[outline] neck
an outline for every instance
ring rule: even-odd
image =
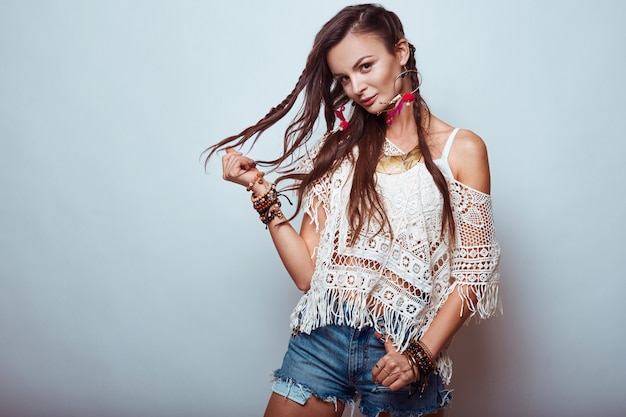
[[[415,103],[411,103],[410,105],[405,107],[401,112],[392,122],[387,128],[385,133],[386,137],[402,150],[409,151],[418,145],[418,130],[413,113]],[[422,109],[423,116],[426,111]]]

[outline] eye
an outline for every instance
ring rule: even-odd
[[[372,64],[370,63],[363,63],[360,67],[360,68],[362,72],[366,72],[370,70],[372,66]]]
[[[337,78],[337,82],[338,80],[342,85],[346,84],[349,80],[349,77],[347,76],[341,76]]]

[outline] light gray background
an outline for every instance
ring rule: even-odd
[[[243,189],[221,181],[218,159],[210,164],[206,176],[198,156],[206,146],[256,121],[290,92],[301,71],[313,37],[323,23],[349,2],[339,1],[72,1],[0,0],[0,416],[7,417],[253,416],[262,414],[269,392],[269,374],[280,362],[289,336],[288,315],[298,297]],[[625,3],[620,1],[423,1],[389,1],[384,4],[402,17],[408,37],[416,46],[424,93],[434,113],[450,123],[476,131],[485,139],[490,152],[496,220],[503,251],[502,268],[505,315],[479,325],[464,328],[454,344],[456,399],[449,416],[619,416],[626,408],[625,334],[623,325],[624,275],[624,135],[626,54]],[[253,158],[280,152],[281,130],[268,132]]]

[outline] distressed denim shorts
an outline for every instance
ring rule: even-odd
[[[409,398],[409,386],[395,391],[373,382],[371,373],[374,366],[380,358],[386,354],[383,343],[377,339],[373,327],[366,327],[360,330],[347,326],[328,325],[317,329],[310,334],[299,334],[291,338],[288,349],[284,357],[282,367],[274,372],[273,392],[288,398],[302,405],[313,395],[327,402],[353,404],[360,399],[360,412],[368,417],[376,417],[379,412],[390,411],[395,416],[422,416],[434,412],[448,404],[451,399],[451,392],[445,389],[439,376],[435,374],[430,375],[427,387],[421,395],[417,393]]]

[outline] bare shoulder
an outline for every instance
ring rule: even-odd
[[[451,151],[454,152],[459,152],[466,155],[468,157],[487,157],[487,149],[485,143],[482,138],[471,130],[462,129],[457,132]]]
[[[470,130],[462,129],[457,134],[451,148],[449,158],[449,163],[455,178],[460,182],[468,186],[485,193],[490,193],[490,175],[488,157],[486,144],[480,136]]]

